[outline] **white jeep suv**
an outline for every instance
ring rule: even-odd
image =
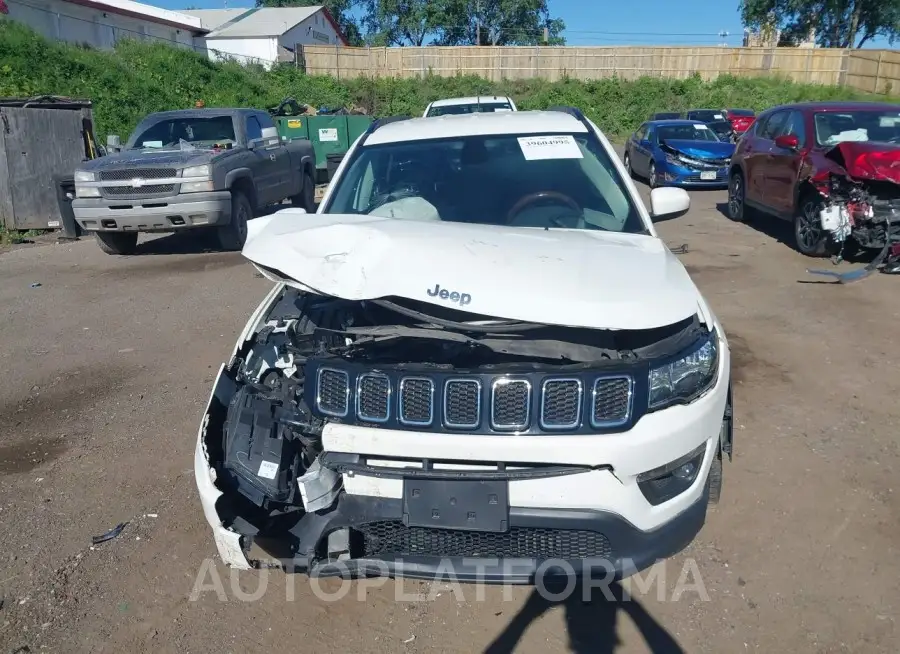
[[[350,147],[315,216],[291,208],[251,222],[243,255],[276,284],[246,324],[230,359],[219,371],[196,445],[195,474],[204,511],[223,559],[237,568],[253,565],[252,544],[278,544],[284,568],[314,574],[378,574],[534,584],[542,574],[627,575],[679,551],[695,537],[720,489],[723,457],[732,454],[730,354],[722,327],[680,263],[656,234],[650,216],[687,211],[690,199],[682,189],[653,189],[650,215],[606,137],[576,109],[559,110],[378,121]]]

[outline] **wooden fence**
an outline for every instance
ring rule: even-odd
[[[329,46],[303,46],[298,60],[309,74],[329,74],[340,78],[363,77],[416,77],[431,74],[445,76],[471,73],[491,80],[533,78],[557,80],[565,76],[578,79],[595,79],[616,76],[627,79],[649,76],[683,78],[698,72],[705,80],[723,74],[746,76],[779,75],[801,82],[834,85],[844,85],[868,92],[888,93],[900,91],[900,50],[855,50],[811,48],[643,47],[586,47],[502,46],[357,48]]]

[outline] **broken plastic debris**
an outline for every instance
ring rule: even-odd
[[[30,284],[31,289],[32,288],[37,288],[42,286],[42,284],[38,282],[34,282]]]
[[[321,467],[318,458],[309,468],[305,474],[299,477],[297,481],[304,507],[307,512],[313,512],[325,509],[331,506],[336,500],[341,483],[341,476],[333,470]]]
[[[109,531],[99,536],[92,537],[92,544],[96,545],[113,539],[120,535],[129,522],[122,522]]]
[[[670,248],[670,251],[674,254],[687,254],[689,251],[689,245],[686,243],[679,246]]]
[[[404,644],[408,644],[414,641],[415,639],[415,635],[412,635],[411,637],[403,641]]]
[[[158,516],[158,514],[154,513],[149,513],[145,514],[145,517],[152,518],[157,518]]]

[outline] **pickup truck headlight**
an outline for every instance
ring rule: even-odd
[[[718,367],[718,344],[717,335],[714,330],[707,338],[696,344],[685,354],[671,362],[650,370],[649,377],[649,410],[657,410],[675,404],[682,404],[690,402],[711,387],[716,380]]]
[[[100,197],[100,188],[93,186],[87,186],[80,183],[96,181],[96,173],[89,171],[75,171],[74,177],[76,197],[81,198],[85,198]]]
[[[206,192],[214,190],[211,178],[211,166],[209,164],[183,168],[181,176],[184,178],[194,178],[194,181],[186,182],[182,183],[180,189],[182,193],[199,192]]]

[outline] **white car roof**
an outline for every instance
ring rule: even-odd
[[[511,102],[510,98],[505,96],[476,96],[472,97],[464,97],[443,99],[432,102],[430,106],[435,107],[463,105],[493,102]]]
[[[558,111],[521,111],[496,113],[491,112],[423,118],[415,118],[389,123],[378,128],[366,138],[364,146],[420,140],[480,135],[523,134],[584,133],[588,131],[585,125],[570,114]]]

